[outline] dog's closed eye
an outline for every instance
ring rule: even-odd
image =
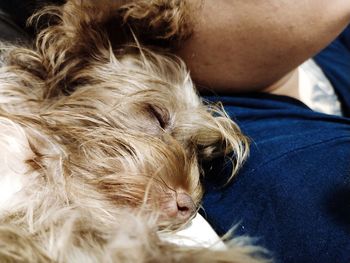
[[[169,125],[169,113],[164,110],[163,110],[157,106],[153,105],[149,105],[148,109],[152,116],[156,119],[159,124],[159,125],[162,129],[166,129]]]

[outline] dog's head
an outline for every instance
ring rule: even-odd
[[[247,154],[247,141],[235,123],[229,119],[219,107],[203,103],[197,94],[183,62],[177,58],[158,54],[138,46],[125,46],[114,49],[110,34],[105,28],[107,21],[101,16],[96,17],[97,11],[92,8],[80,8],[76,1],[69,1],[65,7],[51,9],[55,24],[45,29],[40,33],[35,50],[15,49],[9,53],[10,69],[20,73],[32,74],[38,86],[25,91],[26,97],[37,96],[36,106],[30,110],[37,115],[31,117],[28,126],[37,127],[45,136],[30,142],[36,161],[27,160],[33,169],[38,169],[45,173],[47,158],[47,150],[41,146],[48,144],[37,143],[44,138],[61,147],[59,151],[61,170],[66,181],[65,188],[69,201],[84,207],[104,206],[105,210],[113,211],[114,207],[142,207],[159,210],[164,221],[170,219],[180,222],[186,221],[192,216],[199,204],[202,194],[200,178],[203,174],[200,165],[203,160],[209,160],[215,156],[234,152],[235,164],[234,174]],[[17,74],[15,81],[20,81],[21,74]],[[132,17],[132,7],[127,14]],[[129,7],[134,1],[128,1]]]

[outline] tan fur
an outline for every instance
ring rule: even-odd
[[[165,56],[140,47],[126,46],[116,51],[105,27],[109,20],[131,22],[134,28],[149,24],[152,30],[168,24],[170,28],[157,37],[186,36],[190,30],[187,22],[182,21],[188,16],[180,11],[186,8],[184,1],[114,1],[110,6],[87,1],[72,0],[62,7],[50,7],[37,15],[37,20],[44,16],[50,17],[53,25],[41,31],[34,48],[5,46],[2,50],[2,67],[0,71],[0,140],[7,143],[0,157],[12,156],[11,166],[26,167],[16,174],[21,179],[21,187],[7,204],[0,206],[0,262],[266,262],[259,255],[263,250],[248,244],[241,244],[242,239],[229,241],[227,250],[217,250],[176,246],[160,239],[157,232],[174,229],[190,218],[178,212],[172,217],[173,204],[182,193],[190,197],[195,206],[199,206],[203,191],[199,181],[203,173],[199,164],[216,156],[235,152],[233,176],[247,155],[247,141],[235,123],[228,118],[220,107],[203,103],[196,93],[188,73],[182,61],[175,57]],[[10,137],[23,147],[23,152],[20,156],[11,148]],[[17,131],[9,137],[10,129]],[[110,1],[100,1],[106,5]]]

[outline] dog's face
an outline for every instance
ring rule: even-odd
[[[130,24],[135,29],[136,37],[156,38],[162,42],[181,41],[189,31],[185,13],[187,1],[149,0],[112,1],[68,0],[64,7],[52,7],[38,13],[38,17],[47,16],[55,24],[41,31],[33,48],[8,47],[0,59],[0,169],[0,253],[0,262],[79,262],[83,261],[98,262],[218,262],[258,262],[256,250],[249,246],[215,251],[177,246],[160,239],[158,232],[162,228],[171,229],[189,220],[198,207],[202,193],[200,178],[203,174],[200,163],[230,152],[235,156],[233,176],[247,155],[247,141],[234,122],[227,117],[222,109],[214,105],[204,105],[196,93],[184,65],[181,60],[137,47],[115,45],[110,37],[114,31],[104,29],[109,19]]]
[[[246,153],[244,147],[246,142],[235,123],[228,119],[220,109],[213,106],[204,106],[195,91],[188,73],[180,60],[137,48],[126,47],[122,52],[114,50],[106,33],[101,25],[90,27],[78,20],[71,24],[71,20],[85,16],[73,9],[59,15],[59,23],[43,31],[39,37],[36,50],[16,49],[9,55],[9,71],[16,72],[13,82],[22,83],[29,83],[16,95],[24,97],[23,102],[16,101],[5,109],[19,108],[22,115],[26,104],[30,113],[21,121],[22,125],[38,131],[39,137],[34,132],[28,133],[28,138],[33,154],[27,161],[33,171],[48,177],[48,167],[59,166],[58,173],[62,174],[65,185],[64,189],[69,203],[90,208],[100,206],[112,214],[121,207],[141,207],[159,212],[163,221],[184,222],[192,216],[199,204],[202,195],[200,162],[233,150],[236,155],[238,168]],[[48,144],[57,145],[55,153],[48,152]],[[78,13],[75,17],[74,10]]]
[[[221,149],[224,140],[219,115],[216,119],[201,102],[183,65],[168,58],[156,55],[148,51],[143,51],[143,54],[126,55],[120,59],[114,58],[108,63],[94,63],[79,72],[80,82],[69,95],[56,98],[41,113],[43,122],[57,143],[63,145],[67,155],[65,165],[68,181],[72,188],[70,192],[72,200],[87,200],[96,193],[118,207],[138,207],[143,205],[161,212],[161,219],[184,222],[196,211],[202,195],[199,162],[204,158],[211,156]]]
[[[117,1],[68,0],[64,7],[51,7],[37,14],[38,18],[46,17],[55,24],[41,31],[33,48],[8,47],[0,60],[0,167],[0,262],[7,262],[142,262],[232,262],[257,262],[255,250],[250,246],[215,251],[177,246],[160,239],[158,232],[162,228],[171,229],[185,222],[192,216],[199,204],[202,193],[200,182],[202,162],[232,151],[235,158],[233,175],[247,155],[247,141],[233,121],[218,106],[204,105],[196,93],[183,63],[178,59],[143,49],[137,43],[133,48],[123,43],[124,37],[113,43],[111,26],[118,22],[135,29],[135,35],[145,43],[155,38],[161,42],[181,41],[191,31],[187,22],[186,0],[137,0]]]

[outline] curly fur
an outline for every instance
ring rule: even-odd
[[[116,50],[107,25],[110,20],[128,23],[142,41],[143,36],[137,34],[145,28],[150,28],[150,38],[183,39],[190,31],[185,1],[97,1],[70,0],[62,7],[50,7],[38,13],[33,20],[46,16],[52,24],[41,31],[33,48],[9,46],[2,47],[2,66],[0,70],[0,136],[2,171],[0,184],[10,189],[0,199],[0,262],[266,262],[259,256],[263,250],[235,239],[227,243],[228,250],[214,250],[203,248],[177,246],[159,238],[158,231],[168,232],[189,220],[194,211],[178,211],[180,196],[184,195],[195,207],[199,206],[203,191],[199,180],[204,175],[199,163],[234,151],[234,175],[247,155],[247,141],[235,123],[228,118],[220,107],[203,103],[196,93],[183,61],[176,58],[155,53],[147,49],[130,45],[120,46]],[[157,28],[165,29],[153,35]],[[191,205],[184,203],[186,209]]]

